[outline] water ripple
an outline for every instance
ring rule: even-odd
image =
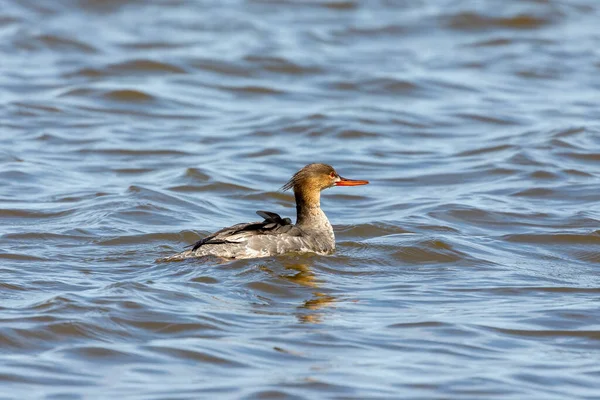
[[[436,2],[317,0],[249,0],[172,2],[73,0],[46,2],[6,0],[0,18],[0,74],[2,130],[0,134],[0,386],[14,398],[83,398],[88,397],[177,398],[494,398],[590,399],[597,397],[599,327],[597,321],[600,252],[597,183],[599,165],[597,25],[600,7],[591,0],[478,2],[471,0],[443,0]],[[257,208],[295,218],[294,194],[278,191],[291,175],[308,162],[332,163],[341,175],[372,182],[359,188],[330,188],[320,201],[334,228],[338,247],[333,255],[295,254],[252,260],[189,259],[183,262],[156,262],[224,226],[257,219]]]

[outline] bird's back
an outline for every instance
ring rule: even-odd
[[[206,237],[193,244],[191,249],[168,258],[167,260],[178,260],[193,257],[213,256],[225,258],[236,259],[264,257],[291,252],[313,252],[325,254],[334,251],[334,245],[328,235],[320,235],[314,232],[308,232],[293,224],[289,218],[281,218],[278,214],[259,210],[257,214],[264,218],[264,221],[237,224],[233,226],[225,228]]]

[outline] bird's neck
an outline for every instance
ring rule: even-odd
[[[297,220],[296,225],[305,229],[318,229],[325,225],[331,226],[325,214],[320,207],[320,191],[316,190],[295,190],[294,195],[295,193],[297,216]]]
[[[309,235],[312,244],[317,243],[322,252],[331,252],[335,250],[335,237],[332,226],[325,214],[320,207],[320,190],[310,191],[302,191],[295,190],[295,194],[297,213],[297,220],[296,225]]]

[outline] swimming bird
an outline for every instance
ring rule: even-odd
[[[296,223],[292,225],[291,218],[283,218],[276,213],[265,211],[256,211],[264,221],[237,224],[220,230],[190,245],[191,249],[164,259],[168,261],[179,260],[195,257],[213,256],[229,259],[242,259],[263,257],[293,252],[311,252],[319,254],[331,254],[335,249],[335,238],[332,226],[320,206],[320,191],[335,186],[353,186],[369,184],[367,180],[354,180],[341,177],[330,165],[317,163],[307,165],[297,172],[281,189],[286,190],[292,189],[295,197],[297,214]]]

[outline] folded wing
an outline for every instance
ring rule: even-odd
[[[258,215],[265,219],[261,222],[240,223],[220,230],[200,240],[192,245],[192,252],[203,246],[215,244],[240,243],[247,241],[250,237],[257,236],[271,236],[283,234],[294,236],[301,236],[302,232],[301,229],[292,224],[290,218],[281,218],[278,214],[266,211],[257,211]]]

